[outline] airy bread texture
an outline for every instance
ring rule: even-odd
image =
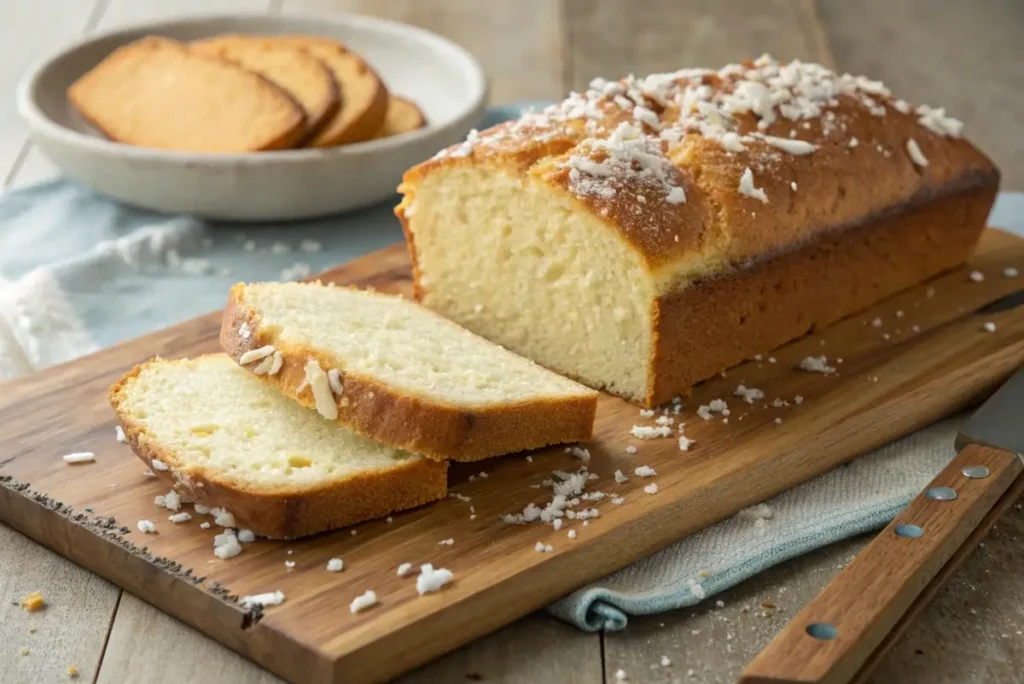
[[[651,406],[688,392],[695,383],[965,261],[980,233],[998,187],[999,173],[988,158],[959,136],[962,124],[939,109],[909,106],[879,83],[799,62],[783,64],[766,57],[714,71],[695,69],[612,82],[596,78],[590,89],[542,111],[479,133],[405,173],[398,210],[413,261],[416,295],[425,305],[485,337],[585,383]]]
[[[68,90],[69,100],[85,119],[113,140],[138,146],[196,152],[235,153],[290,148],[300,140],[305,131],[303,110],[287,93],[259,75],[232,64],[192,53],[183,45],[169,39],[150,36],[121,47],[76,81]]]
[[[333,529],[420,505],[445,497],[447,465],[367,440],[282,396],[221,353],[188,360],[155,359],[135,368],[111,388],[109,398],[131,447],[148,465],[158,459],[164,467],[152,468],[157,476],[171,479],[174,489],[197,503],[226,508],[234,517],[238,526],[270,538],[294,538]]]
[[[204,56],[227,60],[263,76],[289,93],[303,108],[305,115],[305,136],[309,138],[317,133],[337,112],[340,105],[339,90],[332,73],[324,64],[303,49],[277,43],[258,36],[224,35],[189,43],[189,49]]]
[[[419,107],[413,102],[405,98],[391,94],[388,100],[388,107],[384,123],[374,137],[379,138],[384,138],[419,129],[426,125],[426,119]]]
[[[223,320],[220,342],[229,356],[303,405],[312,407],[370,439],[435,458],[469,461],[547,445],[588,439],[592,433],[597,393],[512,353],[403,298],[349,288],[311,283],[234,285]]]
[[[338,111],[306,145],[312,147],[328,147],[371,139],[384,123],[388,107],[388,91],[374,70],[359,56],[348,51],[341,43],[324,38],[297,36],[279,36],[267,39],[279,44],[303,49],[321,61],[332,71],[341,91],[341,105]]]

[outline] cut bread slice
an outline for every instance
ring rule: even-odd
[[[372,139],[384,123],[388,106],[388,91],[374,70],[359,56],[347,50],[341,43],[325,38],[297,36],[279,36],[271,39],[278,43],[303,49],[321,61],[332,71],[341,91],[341,106],[333,118],[325,124],[317,135],[305,144],[310,147],[329,147]]]
[[[232,153],[289,148],[298,143],[304,134],[304,113],[298,104],[284,91],[266,79],[236,65],[192,53],[181,44],[168,39],[150,36],[119,48],[74,83],[68,90],[69,100],[85,119],[113,140],[138,146],[194,152]]]
[[[270,538],[293,538],[317,533],[411,508],[446,497],[446,465],[365,439],[282,396],[221,353],[186,360],[155,359],[136,367],[111,388],[109,398],[132,449],[160,477],[170,480],[175,490],[196,502],[230,511],[238,526]]]
[[[271,283],[233,286],[222,323],[221,344],[231,357],[288,396],[368,438],[437,459],[470,461],[553,444],[590,439],[592,432],[598,393],[487,341],[411,301],[395,296],[317,283]]]
[[[201,55],[227,60],[265,77],[289,93],[302,107],[306,116],[306,138],[312,137],[336,114],[340,106],[339,89],[332,73],[322,62],[304,50],[255,36],[225,35],[189,43],[189,48]]]
[[[374,137],[380,139],[419,129],[426,125],[426,120],[422,112],[416,104],[405,98],[391,94],[388,100],[388,107],[384,123]]]

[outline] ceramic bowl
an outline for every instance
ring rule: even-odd
[[[144,24],[89,38],[37,64],[25,74],[16,92],[19,112],[30,128],[32,139],[55,165],[77,182],[127,204],[161,212],[189,214],[205,218],[238,221],[274,221],[321,216],[348,211],[379,202],[393,195],[404,170],[463,138],[480,120],[486,108],[487,84],[481,65],[462,48],[435,34],[403,24],[355,15],[338,14],[327,17],[246,15],[210,16]],[[113,142],[90,128],[71,107],[65,92],[74,81],[118,47],[150,33],[187,41],[223,33],[315,35],[338,38],[375,68],[389,89],[418,103],[429,123],[425,128],[389,138],[324,149],[305,149],[239,154],[204,154],[151,149]]]

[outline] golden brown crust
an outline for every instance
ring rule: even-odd
[[[654,355],[650,362],[649,383],[645,406],[655,406],[686,392],[694,384],[743,361],[866,308],[877,301],[963,263],[968,258],[983,228],[997,190],[995,186],[969,189],[885,215],[861,225],[823,235],[800,248],[722,276],[706,278],[654,301]]]
[[[417,184],[427,175],[460,164],[489,165],[513,175],[524,174],[558,189],[621,236],[641,256],[651,273],[676,270],[698,260],[706,273],[768,253],[785,250],[839,226],[863,222],[887,210],[965,188],[998,185],[999,173],[990,160],[963,138],[937,133],[919,122],[924,116],[874,83],[844,75],[835,82],[865,84],[822,105],[822,116],[793,120],[780,115],[758,129],[759,118],[750,112],[733,113],[728,121],[744,139],[742,151],[727,151],[718,137],[705,135],[683,114],[679,101],[686,89],[705,85],[714,98],[735,92],[737,82],[731,74],[754,68],[754,61],[719,72],[680,73],[667,92],[674,95],[662,103],[637,92],[638,81],[625,79],[619,87],[657,117],[658,128],[671,131],[677,125],[680,136],[677,141],[661,140],[656,129],[637,120],[611,96],[578,95],[546,111],[494,127],[407,171],[400,189],[405,207],[412,201]],[[615,194],[609,197],[582,191],[570,179],[573,156],[604,162],[606,155],[592,144],[606,142],[624,121],[641,128],[665,162],[665,179],[657,184],[635,174],[615,174],[610,178],[581,176]],[[759,136],[804,141],[816,147],[810,154],[792,154]],[[742,176],[749,167],[756,187],[766,192],[767,203],[738,192]],[[907,149],[913,139],[929,163],[923,168],[914,163]],[[685,191],[685,203],[668,204],[666,188],[676,186]]]
[[[545,398],[482,410],[473,410],[435,400],[411,396],[372,377],[342,370],[343,395],[335,397],[338,407],[338,422],[366,438],[438,460],[474,461],[513,452],[533,449],[555,444],[587,440],[591,438],[597,403],[597,393],[564,398]],[[271,332],[261,327],[259,316],[244,301],[244,283],[232,288],[222,320],[220,343],[225,352],[236,361],[247,351],[270,345],[282,354],[283,363],[279,373],[259,377],[302,405],[315,408],[313,396],[305,382],[305,363],[314,357],[323,369],[344,368],[343,362],[321,349],[284,343]],[[251,332],[246,339],[239,333],[244,323]]]
[[[192,42],[187,45],[192,52],[209,57],[229,61],[266,78],[292,96],[304,110],[306,116],[304,139],[313,138],[340,109],[340,89],[330,69],[320,60],[301,48],[283,44],[258,36],[236,35],[221,35]]]
[[[70,103],[88,123],[112,140],[146,147],[201,152],[227,152],[267,151],[294,147],[305,133],[305,114],[292,96],[266,78],[237,66],[189,52],[182,44],[162,37],[148,36],[119,48],[70,86],[67,95]],[[226,110],[225,103],[211,101],[207,95],[227,81],[236,92],[242,89],[251,95],[249,105],[260,102],[259,111],[239,111],[237,127],[218,131],[213,138],[197,126],[183,132],[166,126],[169,103],[159,102],[159,97],[175,97],[174,107],[185,102],[182,88],[191,88],[199,102],[184,103],[196,111],[181,110],[192,115],[208,110]],[[171,89],[152,85],[159,82],[153,74],[175,71]],[[248,133],[245,125],[258,129],[264,136]],[[122,115],[123,108],[131,108],[131,115]],[[191,71],[191,80],[184,78]],[[237,101],[227,105],[239,106]]]
[[[447,494],[447,463],[424,459],[411,459],[401,465],[382,471],[361,473],[338,480],[324,482],[320,487],[261,491],[246,489],[220,476],[217,471],[183,464],[172,451],[150,435],[121,405],[125,391],[148,363],[137,365],[109,389],[108,398],[133,452],[151,468],[156,476],[166,481],[178,492],[191,500],[210,507],[223,507],[232,514],[239,528],[250,529],[257,535],[278,539],[290,539],[314,534],[385,516],[393,512],[409,509],[444,498]],[[161,460],[170,470],[152,468],[153,459]]]
[[[381,127],[374,135],[374,139],[380,139],[420,129],[426,126],[426,119],[421,109],[412,100],[389,93],[386,117]]]

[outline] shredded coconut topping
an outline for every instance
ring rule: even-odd
[[[313,392],[316,409],[322,416],[330,420],[336,420],[338,416],[338,406],[332,390],[328,376],[315,358],[310,358],[305,365],[305,379]]]
[[[613,198],[628,185],[646,199],[663,198],[669,205],[686,202],[685,175],[676,171],[670,159],[678,160],[677,151],[694,137],[714,141],[728,154],[747,154],[753,174],[780,155],[813,155],[827,141],[857,147],[856,137],[840,138],[848,129],[848,112],[851,105],[878,117],[886,117],[890,110],[914,117],[925,130],[944,137],[959,137],[964,124],[940,109],[923,105],[914,109],[906,101],[895,98],[883,83],[860,76],[837,73],[821,65],[795,60],[784,64],[765,54],[752,62],[728,65],[718,70],[689,69],[612,81],[596,77],[583,93],[571,93],[566,99],[539,112],[527,112],[516,121],[480,133],[472,130],[464,143],[438,152],[438,157],[468,157],[477,149],[495,148],[507,141],[577,141],[559,167],[569,170],[569,189],[580,197]],[[754,186],[753,178],[745,173],[740,192],[767,203],[763,190]]]
[[[928,166],[928,161],[916,141],[912,138],[909,138],[906,144],[908,154],[912,162],[916,165],[922,168]]]
[[[269,356],[274,353],[275,349],[273,345],[265,345],[265,346],[245,352],[241,356],[237,362],[241,365],[246,365],[252,362],[261,360]]]
[[[759,200],[763,203],[768,203],[769,201],[766,194],[763,189],[755,187],[751,169],[749,167],[744,170],[739,183],[738,192],[743,195]]]

